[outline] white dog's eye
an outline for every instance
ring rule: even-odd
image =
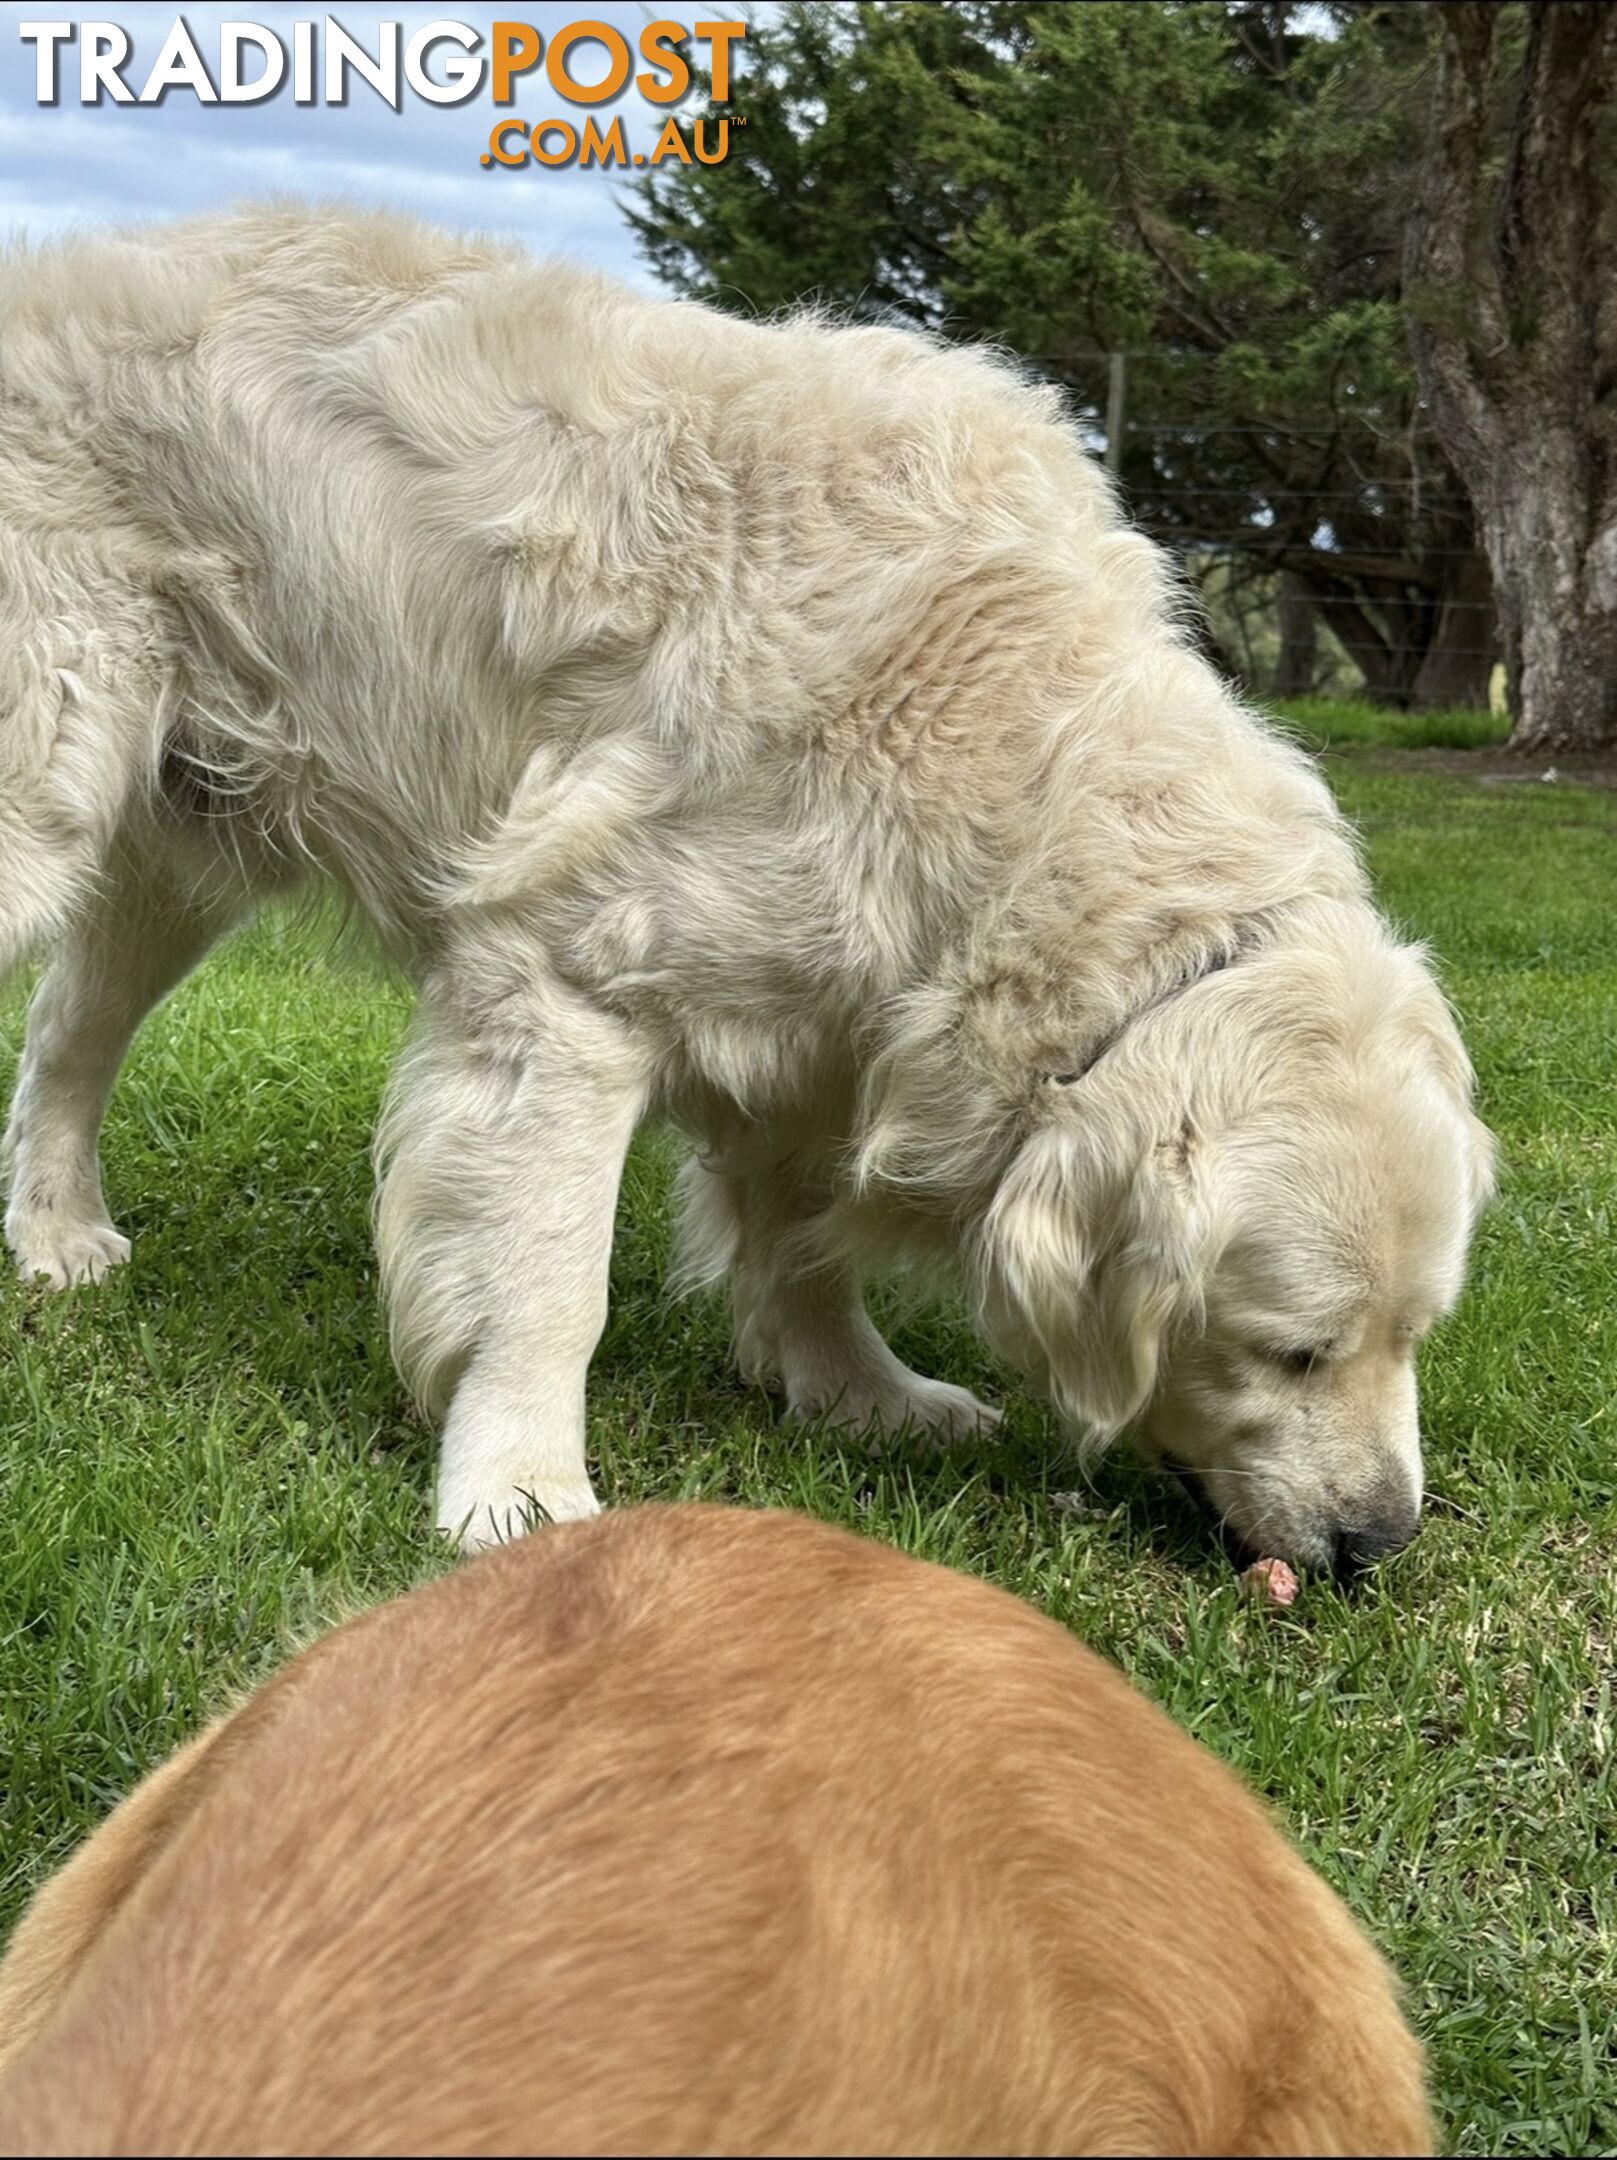
[[[1329,1354],[1325,1348],[1316,1347],[1269,1352],[1271,1360],[1289,1373],[1304,1377]]]

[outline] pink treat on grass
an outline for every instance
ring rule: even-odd
[[[1273,1558],[1262,1558],[1248,1567],[1240,1577],[1241,1593],[1257,1602],[1272,1606],[1289,1607],[1298,1595],[1299,1586],[1297,1577],[1285,1561]]]

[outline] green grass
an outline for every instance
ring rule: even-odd
[[[1310,697],[1288,701],[1286,715],[1308,746],[1320,752],[1346,748],[1423,748],[1461,750],[1502,745],[1509,731],[1507,717],[1467,708],[1422,712],[1402,712],[1359,700]]]
[[[1366,840],[1384,904],[1436,948],[1479,1066],[1484,1109],[1503,1140],[1504,1178],[1461,1310],[1426,1350],[1423,1374],[1431,1507],[1423,1537],[1356,1603],[1312,1584],[1285,1618],[1238,1605],[1230,1574],[1187,1502],[1122,1459],[1103,1467],[1077,1509],[1055,1498],[1078,1482],[1040,1408],[1012,1390],[1004,1440],[948,1459],[884,1459],[784,1429],[730,1371],[720,1313],[663,1297],[669,1153],[641,1144],[626,1179],[609,1328],[592,1379],[593,1448],[609,1499],[688,1495],[800,1506],[1002,1583],[1076,1629],[1251,1780],[1396,1962],[1431,2050],[1447,2143],[1460,2153],[1600,2152],[1617,2148],[1617,2082],[1609,2053],[1617,1984],[1612,1651],[1617,1625],[1613,1303],[1617,1138],[1611,1064],[1617,1037],[1617,795],[1388,771],[1374,759],[1386,717],[1299,711]],[[13,1352],[0,1372],[0,1922],[128,1785],[321,1616],[405,1586],[440,1564],[426,1525],[433,1438],[406,1408],[385,1352],[369,1239],[368,1131],[407,1010],[395,987],[261,927],[211,963],[143,1032],[114,1103],[105,1143],[109,1192],[136,1262],[99,1289],[56,1301],[12,1285],[0,1297]],[[931,1311],[898,1327],[899,1347],[916,1363],[999,1394],[1006,1387],[955,1315]],[[0,1085],[9,1080],[22,1004],[0,1006]]]

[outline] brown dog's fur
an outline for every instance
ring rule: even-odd
[[[0,2149],[7,2153],[1405,2153],[1431,2150],[1418,2055],[1377,1954],[1229,1773],[1057,1626],[989,1587],[795,1516],[648,1507],[543,1532],[334,1631],[147,1781],[39,1895],[0,1969]]]

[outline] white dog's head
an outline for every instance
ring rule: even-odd
[[[1368,950],[1329,940],[1311,950],[1269,950],[1198,982],[1143,1013],[1079,1075],[1051,1075],[1042,1088],[1041,1121],[1004,1176],[979,1238],[979,1297],[985,1332],[1092,1437],[1105,1441],[1129,1426],[1145,1454],[1193,1477],[1240,1544],[1345,1575],[1404,1544],[1416,1529],[1422,1485],[1414,1361],[1417,1343],[1459,1294],[1471,1228],[1491,1182],[1491,1140],[1470,1111],[1471,1073],[1448,1012],[1418,954],[1375,939]]]

